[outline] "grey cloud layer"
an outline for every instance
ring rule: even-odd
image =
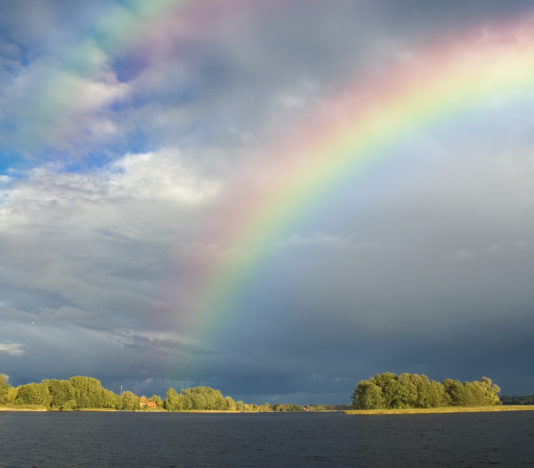
[[[52,59],[57,44],[72,33],[64,22],[83,12],[90,19],[99,9],[74,2],[4,2],[0,16],[2,23],[0,75],[0,144],[4,151],[25,153],[33,168],[6,172],[0,176],[0,372],[7,372],[15,384],[38,378],[82,374],[95,375],[117,391],[122,383],[143,394],[193,384],[213,385],[234,396],[262,401],[347,401],[355,381],[383,370],[425,372],[433,378],[453,377],[471,379],[488,373],[509,393],[528,392],[534,383],[529,362],[532,351],[532,266],[534,259],[534,161],[531,150],[532,102],[503,108],[483,122],[464,122],[461,130],[420,129],[347,186],[340,187],[323,205],[314,207],[270,245],[266,259],[233,310],[215,310],[211,319],[220,325],[216,336],[195,335],[180,327],[180,304],[189,301],[189,276],[207,259],[217,258],[227,246],[215,234],[207,240],[199,236],[202,223],[225,194],[238,162],[255,157],[253,149],[274,138],[302,138],[291,124],[336,93],[340,84],[400,58],[429,35],[451,34],[473,21],[478,25],[496,16],[529,6],[521,2],[449,2],[446,12],[439,2],[361,2],[341,1],[290,3],[264,17],[238,15],[231,28],[209,32],[207,46],[202,31],[188,38],[190,50],[170,42],[167,50],[152,54],[133,76],[121,76],[113,57],[104,57],[94,76],[78,76],[74,88],[102,99],[81,99],[59,120],[67,126],[50,141],[48,132],[58,121],[41,121],[29,110],[41,76],[59,76],[65,70]],[[104,162],[69,169],[69,161],[91,156],[101,152]],[[32,139],[4,126],[8,122],[20,125],[28,118]],[[42,155],[53,160],[41,165]]]

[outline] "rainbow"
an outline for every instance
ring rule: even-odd
[[[190,309],[186,313],[186,329],[193,331],[193,336],[211,337],[223,327],[222,320],[236,313],[237,303],[273,251],[273,244],[290,229],[301,214],[313,210],[318,201],[325,202],[340,184],[346,183],[384,154],[392,154],[396,143],[410,132],[424,130],[448,123],[463,115],[473,118],[497,110],[502,106],[534,95],[534,22],[529,20],[470,30],[453,41],[439,43],[424,49],[378,73],[348,85],[324,107],[298,126],[299,142],[273,145],[261,152],[260,163],[243,168],[232,186],[237,187],[216,210],[216,214],[204,225],[204,234],[216,231],[220,241],[218,254],[210,256],[197,272]],[[250,174],[264,174],[261,179]]]

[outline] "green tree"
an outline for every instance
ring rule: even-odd
[[[4,404],[8,402],[9,396],[9,391],[11,386],[9,385],[8,380],[8,376],[5,374],[0,374],[0,404]]]
[[[399,387],[399,396],[398,400],[401,407],[408,407],[406,408],[416,407],[418,402],[419,396],[419,385],[421,380],[421,376],[414,374],[403,373],[398,376],[397,380]]]
[[[403,399],[405,395],[403,391],[402,385],[398,380],[397,376],[389,371],[381,374],[377,374],[375,377],[370,379],[370,382],[375,384],[381,388],[384,401],[385,408],[402,408],[406,406]]]
[[[182,390],[182,393],[178,396],[180,396],[179,404],[182,405],[181,409],[185,410],[189,410],[194,409],[193,406],[193,400],[191,396]]]
[[[182,390],[182,394],[191,398],[192,409],[205,410],[220,410],[225,409],[226,403],[220,391],[209,387],[203,387],[201,386]]]
[[[382,389],[375,383],[368,380],[362,380],[357,385],[352,396],[352,404],[353,408],[362,409],[374,409],[385,408],[386,404],[382,393]]]
[[[17,395],[15,403],[21,405],[27,404],[49,406],[51,400],[51,396],[49,391],[47,385],[43,383],[30,383],[25,385],[19,386],[17,389]]]
[[[124,410],[131,411],[140,409],[139,408],[139,400],[138,398],[133,392],[129,391],[125,391],[121,394],[122,408]]]
[[[192,409],[197,410],[201,410],[208,409],[208,403],[206,398],[204,394],[200,393],[194,393],[189,395],[191,399],[192,403]]]
[[[9,387],[7,395],[7,403],[11,404],[15,403],[15,401],[17,394],[17,388],[13,387]]]
[[[102,397],[101,395],[102,403],[102,407],[105,408],[115,409],[118,410],[122,408],[122,400],[121,396],[116,394],[110,390],[102,389]]]
[[[170,387],[167,391],[165,403],[165,408],[168,410],[172,411],[176,411],[178,408],[178,394],[174,388]]]
[[[224,409],[228,411],[236,411],[236,404],[233,399],[229,396],[228,396],[226,397],[225,398],[225,407]]]
[[[459,380],[445,379],[442,383],[446,393],[448,396],[451,406],[469,406],[470,402],[469,392],[463,384]]]
[[[66,380],[48,379],[42,381],[43,384],[47,386],[49,391],[51,400],[50,405],[51,408],[62,409],[70,409],[76,407],[75,392],[74,388],[70,382]]]
[[[463,384],[465,396],[465,404],[469,406],[488,406],[500,404],[500,400],[497,394],[500,392],[500,388],[492,383],[491,379],[484,377],[479,381],[467,382]]]
[[[74,389],[76,403],[78,408],[100,408],[104,407],[104,398],[103,389],[100,381],[96,378],[83,376],[75,376],[68,379]]]
[[[451,405],[451,400],[449,396],[446,392],[444,387],[442,383],[432,380],[430,383],[429,391],[428,392],[429,396],[428,407],[443,407]]]

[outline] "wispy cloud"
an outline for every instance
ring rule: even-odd
[[[19,343],[0,343],[0,353],[4,353],[13,356],[20,356],[24,354],[24,345]]]

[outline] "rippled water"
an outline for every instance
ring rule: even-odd
[[[329,466],[441,466],[534,465],[534,412],[461,414],[423,415],[351,416],[333,413],[313,414],[300,413],[234,414],[101,413],[0,413],[0,467],[159,466],[265,466],[288,467]]]

